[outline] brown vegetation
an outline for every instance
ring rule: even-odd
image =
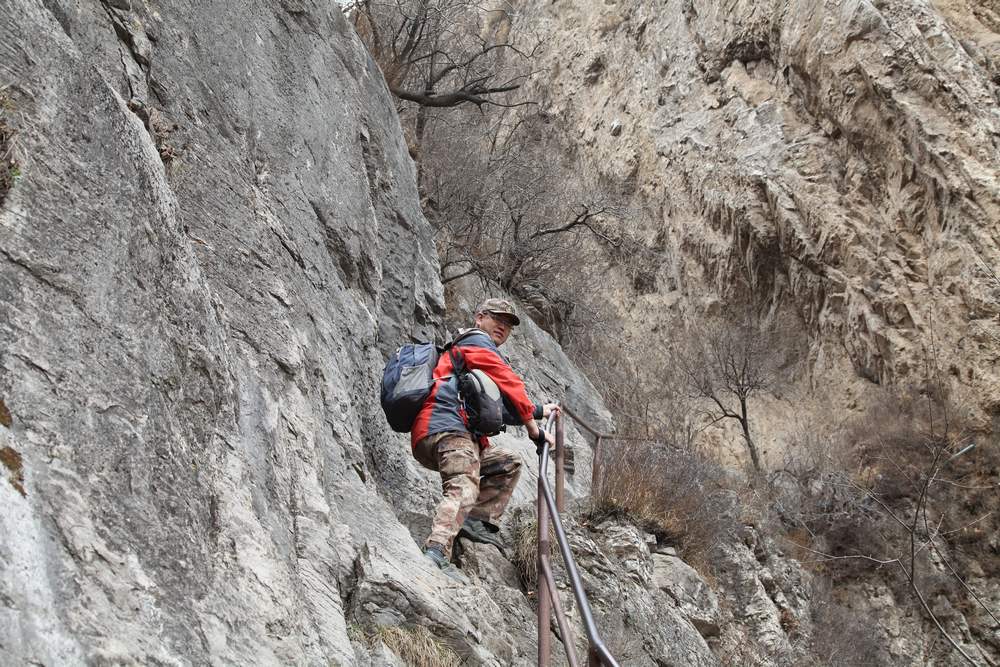
[[[635,267],[636,282],[648,288],[656,283],[649,273],[651,249],[623,229],[626,212],[615,184],[589,182],[578,176],[583,171],[568,154],[550,119],[536,111],[520,92],[529,76],[539,40],[516,21],[509,11],[462,0],[360,0],[350,5],[349,16],[399,102],[398,109],[417,171],[424,212],[436,230],[444,284],[470,276],[492,289],[501,288],[529,304],[536,321],[563,343],[596,320],[612,319],[609,306],[597,299],[580,298],[606,273],[607,263]]]
[[[519,89],[527,75],[511,68],[507,61],[513,58],[530,59],[538,43],[524,50],[514,41],[507,12],[499,9],[489,9],[468,0],[357,0],[348,10],[357,31],[382,71],[391,92],[398,98],[426,107],[453,107],[463,105],[505,104],[500,95]]]
[[[939,384],[927,382],[916,388],[886,393],[863,418],[848,426],[830,448],[851,453],[856,466],[847,467],[804,465],[777,493],[785,522],[794,529],[798,557],[839,582],[858,581],[872,576],[887,580],[899,600],[909,599],[956,652],[972,665],[977,659],[960,646],[954,631],[936,612],[940,599],[957,608],[977,607],[997,623],[997,611],[989,608],[971,583],[973,572],[997,566],[983,549],[975,556],[963,540],[980,540],[1000,527],[991,502],[999,488],[995,451],[977,451],[954,418],[948,397]]]
[[[27,495],[24,486],[23,459],[20,453],[10,447],[4,447],[0,452],[0,463],[9,470],[9,480],[12,486],[23,496]]]
[[[8,408],[2,399],[0,399],[0,425],[9,428],[13,425],[12,416]]]
[[[371,649],[382,643],[409,667],[459,667],[462,663],[461,657],[423,626],[404,627],[400,626],[378,626],[368,633],[355,627],[351,629],[354,639],[365,644]]]
[[[10,190],[20,176],[20,167],[15,158],[14,143],[15,132],[11,118],[13,110],[13,103],[6,88],[0,88],[0,207],[2,207]]]
[[[811,623],[813,628],[808,646],[811,659],[810,664],[820,667],[840,667],[846,665],[880,665],[880,642],[874,631],[871,622],[838,602],[829,583],[820,578],[814,585],[811,603]]]
[[[647,443],[609,441],[606,445],[610,450],[603,465],[604,474],[594,496],[590,519],[597,520],[604,516],[622,514],[647,531],[655,535],[661,543],[677,547],[687,562],[693,565],[704,564],[709,553],[716,544],[728,540],[738,524],[737,494],[732,491],[721,468],[695,451],[675,449],[655,440]],[[707,568],[702,567],[703,573],[708,574]]]
[[[710,423],[731,419],[739,423],[744,442],[755,472],[759,474],[762,470],[759,450],[752,436],[749,409],[750,401],[771,388],[779,340],[773,323],[750,307],[736,311],[724,320],[695,326],[688,333],[686,345],[682,346],[678,359],[685,380],[692,397],[701,400],[706,404]]]
[[[624,210],[616,197],[596,184],[557,178],[560,170],[537,138],[542,122],[538,117],[519,117],[510,110],[492,113],[486,126],[477,113],[455,112],[449,120],[436,122],[427,137],[421,165],[425,213],[436,229],[444,283],[470,275],[531,302],[544,301],[537,307],[544,312],[545,304],[572,303],[587,284],[581,270],[585,267],[597,268],[608,261],[608,250],[635,242],[620,229]],[[563,308],[561,313],[548,313],[556,335],[565,336],[568,330],[562,324],[574,318],[572,308]]]

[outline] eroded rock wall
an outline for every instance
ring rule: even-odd
[[[418,209],[410,163],[385,86],[338,10],[324,3],[186,4],[4,2],[0,15],[0,62],[21,173],[0,214],[2,394],[13,420],[1,437],[23,457],[24,497],[3,483],[3,628],[5,655],[46,664],[116,661],[143,663],[350,663],[354,658],[346,633],[343,586],[360,543],[408,537],[370,482],[367,441],[386,438],[374,396],[383,348],[407,334],[427,336],[444,309],[430,233]]]
[[[936,365],[976,428],[991,430],[998,414],[1000,335],[1000,235],[1000,13],[994,2],[772,0],[767,2],[617,1],[598,3],[564,1],[523,7],[522,25],[545,35],[544,72],[531,91],[555,127],[567,127],[568,144],[592,169],[631,188],[633,204],[651,220],[645,232],[664,258],[654,295],[633,296],[621,311],[648,329],[669,306],[702,308],[714,299],[742,298],[747,290],[797,312],[810,343],[808,362],[825,387],[847,359],[847,372],[877,383],[922,381]]]

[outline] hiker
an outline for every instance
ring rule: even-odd
[[[417,416],[411,432],[413,455],[422,466],[441,473],[443,496],[435,511],[431,532],[424,546],[424,554],[449,576],[460,581],[465,579],[450,562],[453,540],[458,536],[503,549],[497,522],[509,501],[519,477],[522,462],[518,454],[490,443],[486,436],[471,431],[459,400],[457,379],[453,376],[452,354],[442,354],[434,370],[434,387]],[[545,443],[554,444],[553,436],[538,427],[535,420],[545,418],[558,409],[556,404],[535,405],[528,397],[524,384],[498,350],[520,322],[511,303],[502,299],[488,299],[476,309],[473,329],[460,330],[460,338],[453,349],[457,362],[470,371],[481,370],[496,384],[503,398],[505,424],[526,426],[529,436],[539,448]]]

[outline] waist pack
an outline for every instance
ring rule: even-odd
[[[460,398],[464,405],[469,427],[475,434],[494,435],[504,430],[503,419],[503,400],[498,387],[488,375],[479,369],[468,371],[460,354],[456,355],[452,347],[468,334],[464,334],[441,347],[431,343],[406,344],[400,347],[388,361],[383,372],[380,401],[390,427],[397,432],[410,432],[419,412],[430,395],[434,385],[433,373],[442,352],[450,352],[454,374],[457,378]]]

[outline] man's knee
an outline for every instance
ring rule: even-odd
[[[511,455],[506,464],[507,476],[515,483],[519,478],[523,464],[523,461],[520,455],[512,452]]]
[[[504,449],[497,449],[488,456],[483,462],[480,474],[484,477],[507,477],[515,480],[519,477],[523,462],[522,458],[518,453]]]
[[[446,436],[438,442],[435,456],[439,471],[443,477],[467,474],[478,475],[479,470],[479,458],[476,445],[466,436]]]

